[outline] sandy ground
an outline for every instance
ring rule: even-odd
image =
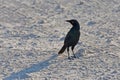
[[[0,0],[0,80],[120,80],[120,0]],[[71,60],[67,60],[67,52],[59,56],[57,55],[64,42],[64,37],[71,27],[72,26],[64,21],[68,19],[77,19],[81,26],[81,36],[79,42],[75,48],[75,52],[78,58]]]

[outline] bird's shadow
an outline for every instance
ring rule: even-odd
[[[24,69],[16,73],[13,73],[9,76],[3,79],[4,80],[10,80],[23,79],[31,77],[27,75],[27,74],[40,71],[41,70],[46,68],[53,63],[50,63],[50,61],[55,59],[57,56],[57,54],[55,54],[53,55],[49,58],[48,59],[36,64],[33,64],[31,67],[27,68]]]

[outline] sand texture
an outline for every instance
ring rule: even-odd
[[[0,80],[120,80],[120,0],[0,0]],[[79,21],[81,28],[80,27],[81,34],[79,42],[76,46],[74,50],[77,57],[76,59],[68,60],[67,55],[67,50],[62,55],[58,56],[58,52],[62,46],[64,41],[65,36],[72,26],[68,23],[64,21],[69,19],[75,19]],[[72,53],[70,50],[71,55],[72,57]]]

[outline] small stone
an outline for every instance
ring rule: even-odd
[[[90,21],[86,24],[89,26],[92,26],[97,23],[93,21]]]
[[[116,74],[117,72],[118,71],[113,71],[112,74]]]
[[[45,22],[43,20],[39,20],[38,23],[39,24],[43,24]]]
[[[62,41],[66,38],[64,37],[63,37],[59,40]]]
[[[58,5],[55,7],[55,11],[59,13],[62,13],[63,12],[63,8],[60,7],[60,5]]]
[[[76,5],[83,5],[85,3],[81,1]]]

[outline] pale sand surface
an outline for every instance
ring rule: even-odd
[[[120,0],[0,0],[0,80],[120,80]],[[71,27],[72,26],[64,21],[68,19],[77,19],[81,26],[81,37],[79,42],[75,48],[75,52],[77,56],[77,58],[73,60],[67,60],[67,52],[64,52],[62,55],[58,56],[58,52],[62,46],[64,41],[64,37]]]

